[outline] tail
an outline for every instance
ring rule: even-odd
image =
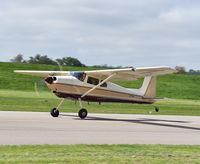
[[[142,96],[146,98],[155,98],[156,96],[156,82],[157,84],[156,76],[146,76],[144,79],[144,81],[142,87],[139,89]]]

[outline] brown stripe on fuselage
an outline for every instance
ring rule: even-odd
[[[86,96],[82,98],[81,99],[81,100],[91,102],[111,102],[126,103],[130,103],[145,104],[152,104],[153,102],[140,101],[132,100],[118,99],[109,97],[108,99],[108,97],[104,97],[90,96]],[[61,98],[66,98],[74,100],[78,100],[79,97],[80,99],[81,95],[72,94],[57,92],[55,92],[55,96],[56,95]]]
[[[143,97],[126,93],[119,92],[115,91],[113,91],[103,88],[97,88],[88,95],[83,98],[82,99],[82,100],[89,101],[111,102],[119,102],[138,103],[146,103],[150,104],[155,102],[154,101],[153,99],[144,99]],[[90,89],[91,89],[91,87],[75,85],[67,84],[60,84],[56,83],[58,84],[47,84],[48,88],[55,92],[58,97],[70,98],[77,99],[79,98]]]

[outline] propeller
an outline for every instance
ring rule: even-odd
[[[41,97],[41,92],[45,91],[46,89],[47,91],[47,85],[46,87],[45,80],[44,79],[40,79],[34,82],[34,88],[35,92],[38,97]],[[63,71],[63,68],[61,64],[57,61],[56,62],[58,67],[60,71]]]

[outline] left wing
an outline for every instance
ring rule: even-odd
[[[36,71],[22,70],[16,70],[13,72],[26,75],[38,76],[41,77],[56,76],[65,76],[70,74],[70,72],[68,71]]]

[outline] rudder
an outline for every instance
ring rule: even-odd
[[[149,98],[155,98],[156,96],[156,82],[157,84],[156,76],[146,76],[144,79],[144,81],[142,87],[140,88],[141,94],[144,96],[142,97]]]

